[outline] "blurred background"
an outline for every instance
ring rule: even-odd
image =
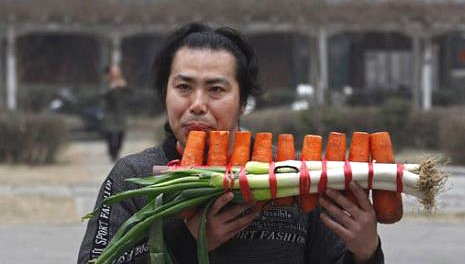
[[[164,110],[152,87],[151,64],[167,33],[186,22],[203,21],[216,26],[230,26],[244,33],[256,49],[260,70],[260,82],[268,89],[263,96],[249,101],[247,114],[241,120],[242,127],[255,131],[294,134],[298,150],[305,134],[318,134],[324,137],[331,131],[346,132],[349,141],[353,131],[390,131],[398,161],[416,162],[425,153],[447,160],[452,174],[450,190],[441,197],[441,208],[436,216],[428,220],[419,214],[416,201],[406,202],[407,219],[401,224],[383,229],[388,263],[444,263],[444,251],[434,251],[438,237],[451,248],[447,263],[462,263],[464,254],[454,250],[464,239],[465,208],[463,191],[465,187],[465,27],[465,0],[235,0],[97,0],[0,0],[0,213],[0,231],[4,239],[0,239],[0,255],[6,256],[0,263],[31,262],[31,258],[12,248],[18,244],[30,246],[35,263],[74,263],[84,226],[78,218],[91,209],[99,186],[112,165],[101,137],[102,93],[105,89],[103,73],[106,66],[113,64],[120,66],[132,92],[127,97],[129,124],[122,154],[134,153],[156,144],[163,138]],[[431,228],[452,227],[444,239]],[[54,250],[46,257],[43,253],[44,247]],[[429,240],[431,246],[418,244]],[[408,242],[418,245],[416,250]]]

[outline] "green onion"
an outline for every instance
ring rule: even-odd
[[[185,209],[203,205],[209,201],[202,214],[198,243],[198,259],[200,263],[208,263],[208,254],[206,236],[206,212],[213,201],[224,192],[225,167],[214,167],[210,168],[200,168],[167,170],[162,176],[153,176],[141,179],[133,178],[127,181],[142,185],[139,189],[130,190],[116,194],[104,199],[100,207],[138,196],[145,196],[149,199],[147,204],[122,224],[102,254],[94,262],[98,264],[111,263],[125,251],[146,237],[147,232],[153,224],[150,237],[151,259],[155,263],[171,262],[163,241],[163,234],[161,228],[161,219],[175,215]],[[436,168],[435,162],[427,161],[422,164],[408,164],[404,166],[402,181],[404,192],[421,198],[425,208],[429,209],[434,202],[434,198],[444,185],[446,176]],[[301,161],[275,162],[275,173],[277,181],[277,198],[300,195],[300,173]],[[253,162],[247,162],[246,167],[247,180],[254,200],[268,200],[272,198],[269,188],[269,163]],[[373,170],[375,174],[372,188],[395,191],[397,187],[397,164],[389,164],[373,163]],[[328,178],[327,184],[328,188],[345,189],[345,179],[344,162],[328,162],[327,174]],[[363,188],[367,186],[368,172],[368,163],[351,162],[352,179],[360,183]],[[322,163],[317,161],[305,162],[310,172],[311,186],[308,193],[318,193],[318,184],[320,180]],[[234,196],[233,202],[244,203],[239,182],[239,168],[235,166],[232,170],[235,183],[233,187]],[[84,217],[94,217],[97,210]],[[157,198],[161,194],[164,199]]]

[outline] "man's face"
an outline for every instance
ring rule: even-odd
[[[223,50],[201,49],[195,49],[184,47],[176,52],[172,63],[170,75],[168,81],[166,100],[166,105],[169,124],[179,142],[184,146],[186,142],[187,135],[190,130],[224,130],[233,131],[238,129],[238,120],[244,109],[240,104],[240,91],[236,76],[235,57],[227,51]]]

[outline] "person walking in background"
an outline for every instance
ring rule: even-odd
[[[113,162],[118,159],[124,141],[127,122],[126,101],[128,90],[127,83],[118,65],[112,65],[105,68],[104,75],[104,79],[106,87],[106,90],[103,95],[103,107],[102,130],[103,135],[107,144],[109,156]]]

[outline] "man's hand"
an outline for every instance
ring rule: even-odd
[[[230,204],[226,206],[233,198],[233,192],[228,192],[219,197],[212,205],[210,209],[207,213],[207,236],[208,250],[212,250],[215,249],[225,242],[229,240],[242,230],[246,228],[259,214],[262,206],[258,206],[254,204],[249,205],[243,204]],[[186,222],[186,224],[192,235],[197,239],[198,235],[201,213],[202,215],[202,210],[198,210],[195,216],[190,220]],[[241,214],[247,210],[247,214]]]
[[[375,212],[372,205],[364,191],[355,181],[350,182],[350,188],[357,199],[359,206],[350,201],[338,191],[329,189],[326,192],[327,197],[320,196],[320,204],[334,219],[330,218],[326,213],[321,213],[320,218],[325,225],[344,240],[349,251],[354,254],[354,259],[356,263],[364,263],[372,257],[378,247],[379,241],[377,230],[377,224]]]

